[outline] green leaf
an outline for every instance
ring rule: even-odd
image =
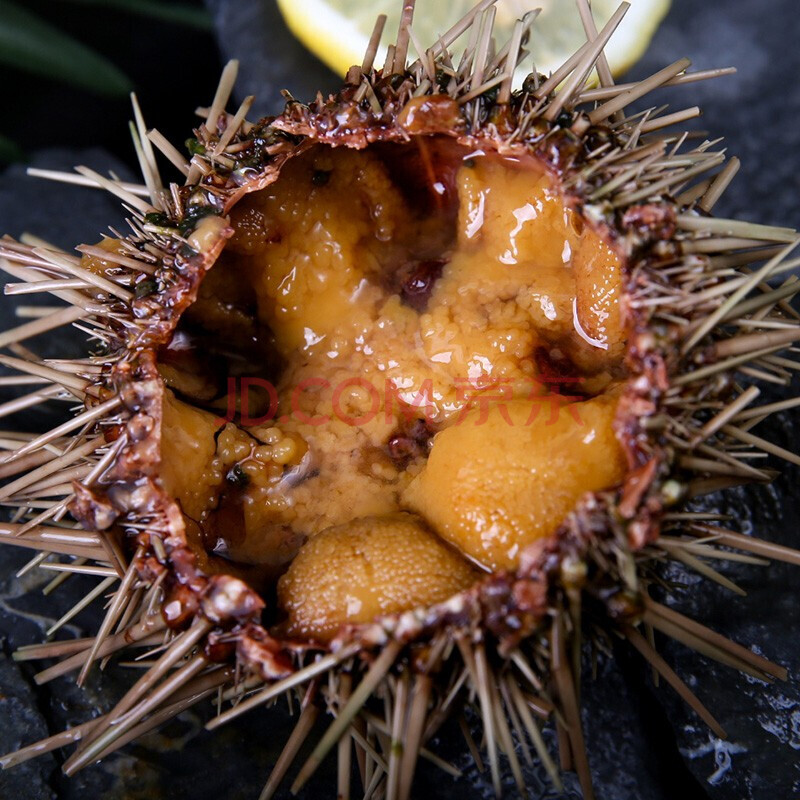
[[[15,142],[8,138],[0,135],[0,163],[10,163],[24,160],[24,154],[22,150]]]
[[[0,0],[0,62],[22,70],[78,86],[102,95],[113,96],[124,96],[132,90],[132,83],[124,73],[109,60],[25,10],[6,0]]]
[[[65,0],[69,2],[100,6],[107,8],[114,8],[130,13],[201,30],[210,30],[212,26],[211,16],[205,8],[189,6],[185,4],[168,2],[164,0]]]

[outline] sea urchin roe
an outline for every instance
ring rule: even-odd
[[[492,569],[514,567],[524,546],[552,534],[583,493],[611,487],[624,476],[625,458],[612,428],[617,399],[613,393],[585,401],[566,404],[552,396],[533,403],[519,400],[491,408],[482,420],[482,409],[470,409],[461,422],[437,434],[427,465],[402,495],[405,506],[424,518],[443,538],[482,565]]]
[[[385,516],[361,518],[323,531],[302,547],[278,585],[279,603],[288,615],[288,635],[325,640],[332,638],[343,624],[367,623],[380,615],[387,615],[441,602],[471,585],[478,575],[468,563],[429,532],[418,518],[402,513]]]
[[[80,264],[81,268],[89,271],[101,277],[111,277],[120,272],[120,267],[114,258],[119,256],[130,258],[130,254],[126,253],[123,241],[115,238],[104,238],[91,248],[91,253],[83,253]],[[103,256],[104,251],[110,254],[108,258]]]
[[[290,561],[302,541],[284,524],[273,520],[286,506],[285,498],[276,489],[304,458],[307,448],[303,441],[279,431],[275,434],[268,431],[268,444],[257,437],[264,432],[257,429],[250,433],[175,398],[167,391],[163,405],[161,482],[167,492],[179,503],[193,537],[202,541],[207,552],[238,563],[279,567]],[[223,565],[203,560],[206,569],[218,571]]]
[[[220,433],[212,461],[216,483],[196,492],[209,499],[197,519],[210,550],[234,561],[284,563],[300,540],[363,517],[391,518],[407,506],[416,510],[433,530],[485,566],[514,566],[524,544],[553,532],[583,490],[609,486],[620,478],[620,454],[611,427],[615,403],[598,400],[577,405],[593,420],[595,440],[564,427],[568,412],[552,427],[540,421],[502,431],[493,410],[486,426],[470,426],[476,400],[507,405],[527,419],[534,399],[548,394],[593,396],[622,376],[621,265],[619,256],[565,199],[556,179],[531,157],[520,159],[467,150],[447,139],[418,136],[408,145],[382,145],[362,151],[316,146],[288,161],[275,183],[242,199],[231,212],[232,236],[182,323],[182,333],[209,355],[208,372],[269,380],[275,400],[272,417],[257,422],[240,417],[253,403],[228,404],[222,384],[217,399],[207,403],[186,380],[183,391],[217,411],[233,407],[233,421]],[[203,503],[185,486],[185,511]],[[426,431],[419,443],[406,435],[421,424]],[[172,379],[180,392],[180,370],[173,364]]]
[[[215,502],[217,490],[220,480],[220,469],[214,462],[216,449],[215,436],[219,428],[212,414],[177,400],[171,392],[166,391],[162,409],[161,465],[160,478],[165,490],[179,502],[185,515],[197,521],[201,520]]]
[[[624,345],[620,309],[621,273],[619,256],[566,203],[551,176],[534,165],[510,159],[471,158],[472,166],[461,170],[458,176],[458,246],[436,289],[433,310],[433,330],[427,334],[434,337],[447,313],[458,333],[452,336],[454,345],[469,344],[474,360],[479,353],[493,365],[522,347],[556,345],[589,374],[619,363]]]

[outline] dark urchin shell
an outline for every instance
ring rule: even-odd
[[[735,170],[713,146],[664,130],[695,113],[624,115],[628,105],[656,87],[714,76],[689,72],[684,58],[637,85],[614,87],[602,62],[602,49],[624,10],[550,78],[532,75],[516,93],[510,83],[531,19],[519,22],[507,47],[491,58],[485,2],[409,67],[405,65],[411,13],[406,14],[384,70],[374,70],[370,52],[338,94],[306,105],[289,98],[283,115],[254,124],[246,122],[247,101],[234,116],[223,112],[236,74],[230,65],[198,135],[191,163],[145,129],[137,106],[136,140],[149,200],[85,169],[85,177],[118,195],[130,207],[132,234],[125,238],[113,278],[90,274],[69,254],[4,240],[0,246],[5,270],[24,282],[76,280],[80,285],[43,286],[70,304],[66,309],[3,334],[4,347],[76,320],[102,343],[101,351],[79,363],[42,362],[23,349],[0,359],[6,366],[46,380],[84,405],[86,411],[50,432],[32,437],[3,462],[1,499],[21,511],[0,531],[3,540],[70,559],[76,572],[93,568],[120,581],[97,638],[82,646],[59,643],[32,648],[23,657],[68,656],[39,676],[44,680],[81,668],[81,681],[96,660],[133,645],[169,643],[157,662],[108,715],[83,726],[79,734],[51,737],[44,749],[82,739],[64,769],[69,775],[218,690],[237,703],[212,721],[210,728],[287,692],[303,700],[302,716],[268,787],[274,792],[324,701],[337,714],[292,787],[298,789],[337,742],[348,786],[351,737],[373,780],[365,795],[382,786],[387,798],[408,798],[419,751],[471,688],[479,709],[495,787],[500,792],[499,751],[505,752],[521,789],[523,780],[511,735],[530,740],[557,783],[557,774],[530,711],[555,718],[563,766],[577,769],[587,798],[592,795],[576,690],[583,637],[603,649],[613,634],[626,638],[722,737],[725,732],[641,633],[654,628],[760,679],[785,678],[783,669],[655,602],[648,590],[659,582],[656,564],[671,557],[722,583],[726,580],[697,556],[725,556],[715,544],[797,563],[798,554],[718,527],[712,517],[680,511],[681,502],[733,484],[771,479],[772,472],[751,466],[747,457],[761,451],[797,462],[797,457],[749,432],[750,422],[792,402],[749,410],[759,391],[742,380],[783,371],[779,352],[800,338],[797,316],[787,302],[798,290],[790,279],[775,287],[767,281],[795,268],[793,231],[711,217],[710,212]],[[243,195],[269,186],[287,161],[316,144],[353,148],[435,134],[507,155],[532,154],[558,178],[569,203],[610,240],[624,260],[629,375],[616,423],[630,467],[620,488],[585,496],[553,537],[527,549],[516,572],[497,572],[443,604],[345,629],[328,647],[277,639],[261,626],[262,598],[237,576],[203,574],[187,540],[180,508],[159,483],[162,383],[156,367],[158,348],[167,341],[232,232],[226,214]],[[185,183],[163,187],[150,140],[186,175]],[[474,29],[473,55],[453,68],[446,47]],[[159,610],[169,601],[182,604],[181,625],[168,626]],[[376,691],[384,694],[386,715],[377,720],[365,704]],[[60,496],[42,507],[37,491],[63,486]],[[594,90],[584,84],[596,63],[603,83]],[[34,751],[19,751],[1,763],[16,764]],[[362,724],[375,732],[373,745],[360,734]],[[67,511],[88,533],[63,522]]]

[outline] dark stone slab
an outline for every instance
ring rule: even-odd
[[[280,92],[286,88],[299,100],[306,101],[316,96],[317,90],[325,93],[337,90],[342,80],[305,49],[289,31],[275,3],[270,0],[206,0],[206,4],[213,14],[220,48],[224,59],[236,58],[241,62],[236,92],[239,99],[252,94],[256,99],[252,112],[253,117],[279,113],[285,104]]]
[[[49,735],[48,724],[35,689],[23,668],[11,659],[11,653],[20,643],[20,639],[38,639],[42,632],[42,626],[17,612],[14,602],[24,590],[22,581],[13,580],[10,576],[12,566],[21,561],[4,552],[0,559],[0,720],[5,721],[0,727],[0,749],[3,753],[12,752],[29,743]],[[35,761],[29,762],[7,772],[0,772],[0,798],[30,798],[34,800],[49,800],[56,797],[50,779],[56,765],[52,757],[45,756]]]

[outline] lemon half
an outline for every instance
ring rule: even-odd
[[[276,0],[291,30],[319,58],[339,74],[344,74],[351,65],[361,63],[375,20],[380,13],[388,15],[382,45],[375,60],[376,66],[382,66],[386,53],[386,44],[396,36],[402,4],[396,0]],[[541,12],[533,26],[527,49],[530,54],[518,67],[515,79],[517,86],[534,67],[541,73],[550,74],[586,41],[585,33],[573,0],[498,0],[494,35],[499,45],[510,37],[514,22],[532,9],[541,8]],[[631,7],[604,50],[614,75],[624,72],[641,57],[669,7],[671,0],[629,0]],[[476,0],[418,0],[412,28],[416,39],[424,47],[429,46],[474,6]],[[619,6],[619,0],[593,0],[591,9],[599,30]],[[466,37],[462,37],[451,49],[455,57],[459,56]]]

